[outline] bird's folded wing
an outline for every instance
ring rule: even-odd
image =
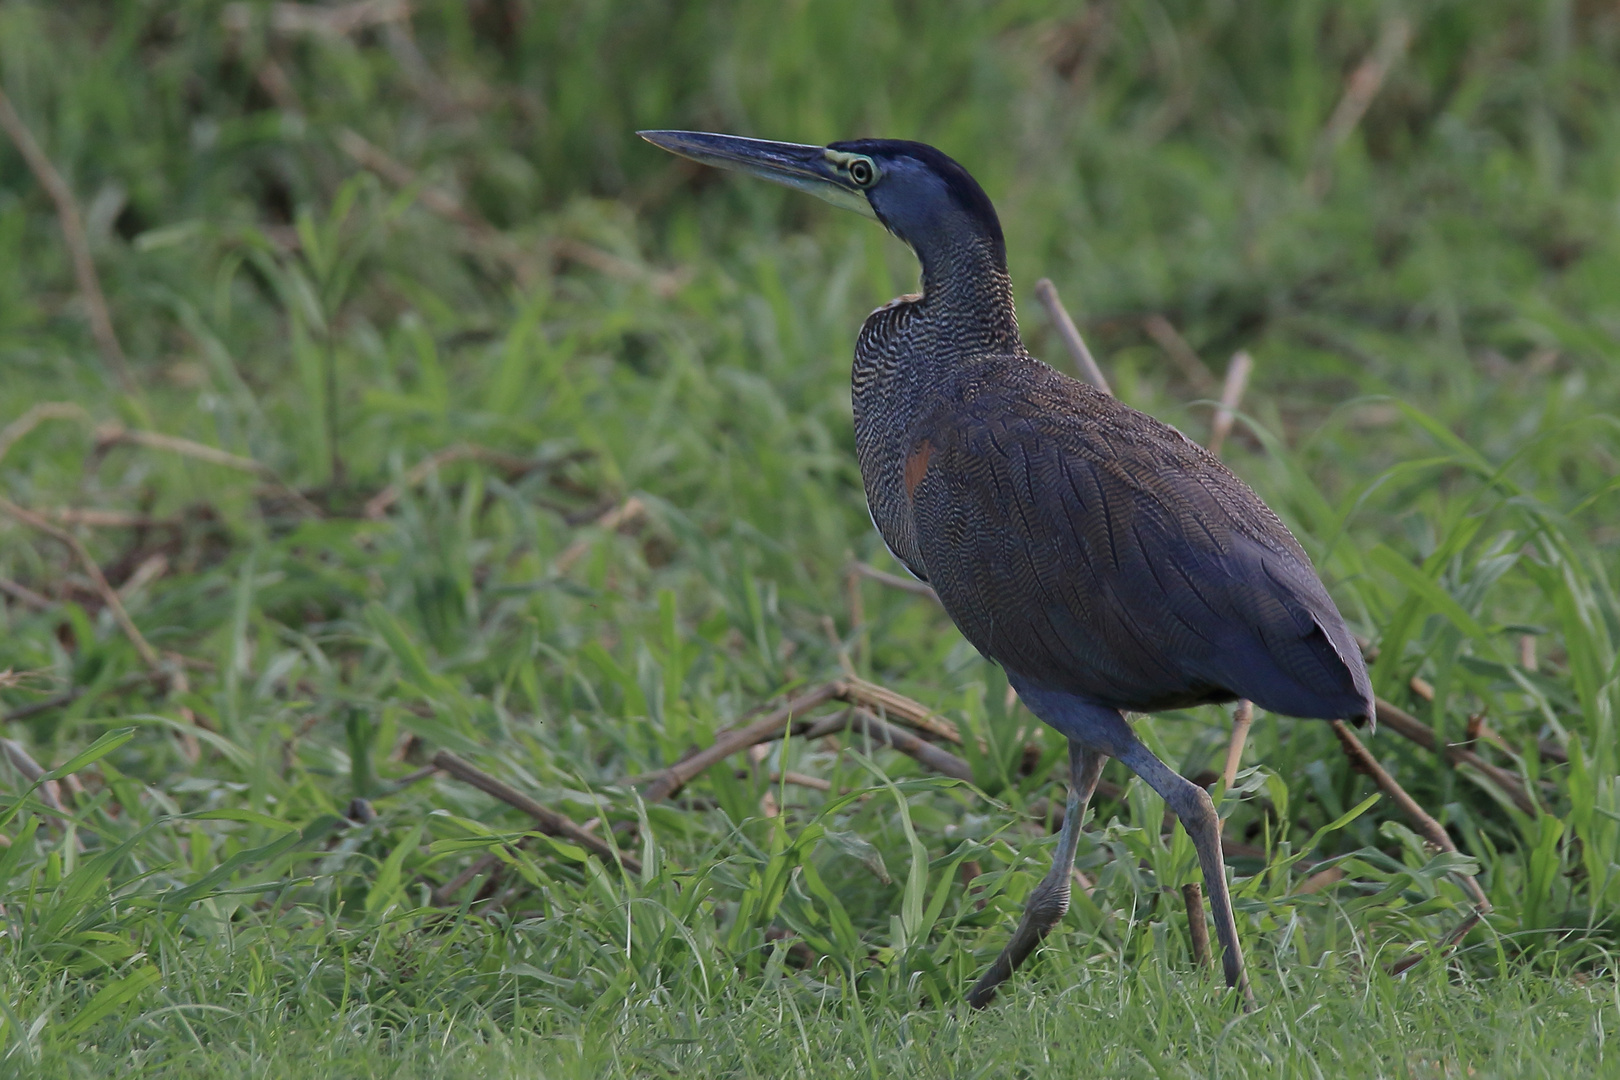
[[[1030,679],[1122,707],[1150,709],[1245,697],[1291,715],[1317,715],[1351,708],[1366,696],[1342,653],[1349,634],[1297,542],[1242,482],[1171,428],[1117,405],[1128,421],[1097,425],[1070,410],[1032,409],[1026,399],[995,396],[928,425],[918,439],[927,445],[927,468],[910,487],[913,516],[929,580],[966,636],[982,651]]]

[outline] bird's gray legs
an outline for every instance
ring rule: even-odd
[[[969,1004],[980,1008],[992,999],[996,985],[1005,980],[1067,909],[1069,869],[1074,852],[1079,819],[1107,757],[1119,758],[1159,794],[1184,825],[1197,851],[1223,956],[1223,966],[1228,985],[1239,989],[1246,1007],[1254,1003],[1237,937],[1225,872],[1219,820],[1208,792],[1168,768],[1141,742],[1119,711],[1066,693],[1044,689],[1008,673],[1022,701],[1037,716],[1069,739],[1071,784],[1069,808],[1053,869],[1036,889],[1011,943],[969,994]]]
[[[1228,985],[1239,989],[1246,1008],[1254,1003],[1253,994],[1248,982],[1236,930],[1225,873],[1219,819],[1212,801],[1205,790],[1170,769],[1132,735],[1132,745],[1116,755],[1161,796],[1182,822],[1192,840],[1199,857],[1217,936],[1223,950],[1223,968]]]
[[[983,1008],[993,1000],[998,986],[1007,979],[1066,912],[1069,906],[1071,870],[1086,806],[1097,784],[1106,756],[1069,739],[1069,789],[1064,819],[1051,868],[1029,897],[1024,913],[1012,938],[991,967],[972,988],[966,998],[973,1008]]]

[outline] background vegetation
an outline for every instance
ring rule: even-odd
[[[19,511],[0,516],[0,693],[14,750],[75,776],[59,797],[11,768],[1,802],[0,1068],[15,1075],[795,1075],[1595,1075],[1613,1056],[1620,807],[1615,754],[1620,347],[1620,8],[1583,2],[741,3],[467,1],[317,5],[68,1],[0,4],[0,85],[77,200],[128,370],[92,331],[52,200],[10,140],[0,140],[0,492]],[[813,142],[875,134],[930,140],[967,164],[998,203],[1021,296],[1040,275],[1057,281],[1124,399],[1204,438],[1211,388],[1148,328],[1161,315],[1214,373],[1241,347],[1258,367],[1229,459],[1295,529],[1370,647],[1378,692],[1536,793],[1529,813],[1489,780],[1382,730],[1367,742],[1461,849],[1437,856],[1374,791],[1322,725],[1260,717],[1227,809],[1243,932],[1263,1009],[1247,1017],[1190,961],[1179,890],[1196,866],[1153,795],[1111,764],[1079,861],[1096,886],[989,1013],[967,1015],[959,996],[1001,945],[1048,857],[1057,739],[1001,699],[1004,684],[925,598],[845,577],[852,558],[895,570],[866,520],[852,448],[846,365],[861,317],[915,280],[911,256],[870,224],[777,189],[688,168],[633,138],[636,127],[693,127]],[[974,787],[854,736],[784,742],[709,771],[673,802],[646,805],[632,783],[780,694],[839,675],[841,658],[963,727]],[[640,873],[531,833],[528,817],[421,764],[440,748],[456,752],[638,857]],[[1211,708],[1140,724],[1188,776],[1219,768],[1228,720]],[[1476,874],[1495,908],[1451,957],[1391,978],[1388,963],[1446,934],[1470,908],[1457,875]],[[83,543],[157,657],[149,664],[70,547],[28,522],[32,512]],[[1026,306],[1030,346],[1061,361],[1046,320]],[[1302,893],[1303,881],[1336,865],[1344,880]],[[825,781],[826,790],[771,780],[784,770]]]

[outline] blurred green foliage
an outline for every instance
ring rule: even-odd
[[[65,810],[14,773],[0,804],[4,1063],[19,1074],[71,1073],[95,1051],[137,1073],[355,1073],[462,1068],[586,1075],[906,1073],[1160,1075],[1220,1052],[1234,1073],[1449,1076],[1478,1060],[1504,1075],[1594,1074],[1604,1061],[1620,883],[1615,475],[1620,474],[1620,10],[1589,3],[880,3],[456,2],[315,4],[0,4],[0,84],[76,196],[136,385],[123,388],[91,337],[53,205],[10,142],[0,145],[0,495],[75,529],[173,672],[158,687],[68,549],[13,519],[0,526],[0,700],[11,715],[77,689],[5,733],[48,768],[94,751]],[[1258,364],[1229,459],[1302,537],[1355,629],[1377,647],[1376,686],[1451,744],[1495,731],[1471,747],[1535,791],[1543,809],[1527,815],[1486,780],[1382,731],[1369,744],[1463,850],[1436,856],[1346,763],[1326,726],[1261,716],[1227,807],[1243,933],[1267,1011],[1236,1026],[1216,987],[1191,971],[1178,889],[1195,862],[1143,787],[1099,802],[1079,860],[1096,885],[990,1015],[962,1016],[959,993],[998,949],[1047,859],[1049,838],[1020,815],[1058,793],[1055,737],[1000,701],[1004,684],[924,599],[845,578],[852,557],[894,569],[868,523],[852,452],[846,364],[862,316],[915,281],[912,257],[870,224],[774,189],[688,168],[635,139],[637,127],[695,127],[811,142],[873,134],[929,140],[967,164],[998,203],[1019,291],[1053,277],[1125,399],[1203,438],[1211,403],[1146,326],[1164,316],[1215,375],[1240,347]],[[776,694],[839,673],[840,655],[962,725],[983,795],[848,735],[840,748],[788,739],[753,769],[713,768],[673,804],[642,806],[630,785]],[[644,863],[637,876],[535,835],[513,810],[445,777],[403,783],[440,746],[464,755],[579,822],[595,818]],[[1226,720],[1208,709],[1140,724],[1188,776],[1220,765]],[[1444,935],[1468,910],[1456,873],[1477,873],[1496,909],[1452,958],[1391,980],[1383,965]],[[1411,37],[1357,117],[1339,106],[1399,19]],[[144,431],[251,458],[253,472],[153,442]],[[1061,362],[1057,339],[1031,306],[1024,331],[1036,353]],[[591,524],[632,496],[645,511],[618,528]],[[1343,882],[1301,894],[1302,878],[1334,864]],[[821,777],[829,791],[772,782],[772,770]],[[103,527],[63,510],[126,514]]]

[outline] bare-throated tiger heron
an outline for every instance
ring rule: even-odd
[[[1209,794],[1162,763],[1134,733],[1123,715],[1246,699],[1276,713],[1305,718],[1369,720],[1375,715],[1371,687],[1358,647],[1302,548],[1274,513],[1214,456],[1174,429],[1031,357],[1020,340],[1000,223],[988,196],[962,166],[935,148],[915,142],[870,139],[811,146],[694,132],[647,131],[643,138],[682,157],[787,184],[874,218],[911,247],[920,261],[922,289],[873,311],[858,334],[853,371],[856,448],[871,516],[891,552],[933,588],[950,617],[976,649],[1002,666],[1024,704],[1069,741],[1070,784],[1065,817],[1051,870],[1033,892],[1012,941],[967,996],[981,1008],[1065,912],[1081,819],[1106,757],[1118,758],[1160,794],[1184,825],[1198,852],[1229,984],[1251,1001],[1224,871],[1220,824]]]

